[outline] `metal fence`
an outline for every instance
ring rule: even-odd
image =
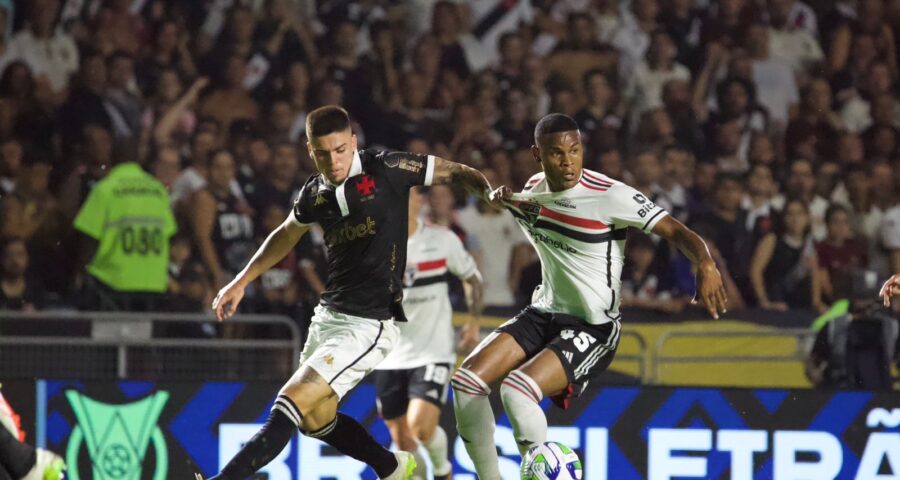
[[[302,347],[303,334],[295,321],[287,317],[270,315],[238,315],[224,323],[217,323],[212,316],[193,314],[91,312],[55,312],[23,313],[0,311],[0,378],[75,378],[88,380],[113,378],[187,380],[285,380],[296,369]],[[775,364],[779,362],[802,363],[815,333],[806,329],[775,329],[763,331],[671,331],[662,333],[653,346],[640,333],[625,329],[615,363],[631,365],[625,370],[642,384],[666,384],[661,372],[667,366],[694,364]],[[727,354],[670,354],[665,350],[673,341],[686,338],[722,340],[728,338],[782,339],[795,344],[788,353],[761,355],[757,352],[736,350]]]
[[[211,316],[187,314],[96,312],[56,312],[22,313],[0,311],[0,378],[51,378],[110,379],[115,378],[189,380],[234,380],[238,379],[283,380],[296,368],[302,346],[302,334],[296,323],[288,317],[269,315],[238,315],[222,325]]]

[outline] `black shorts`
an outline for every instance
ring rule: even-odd
[[[569,397],[580,395],[590,381],[605,371],[613,360],[620,337],[621,325],[618,319],[601,325],[590,324],[579,317],[558,313],[543,313],[532,307],[527,307],[515,317],[499,327],[496,331],[510,334],[524,350],[528,359],[532,358],[546,348],[555,353],[562,363],[568,378],[569,387],[561,396],[553,398],[554,402],[565,409]]]
[[[425,400],[441,408],[446,402],[451,370],[451,363],[434,363],[420,367],[411,369],[383,370],[376,370],[372,372],[371,376],[375,384],[378,410],[383,419],[388,420],[394,419],[405,415],[410,399],[417,398]]]

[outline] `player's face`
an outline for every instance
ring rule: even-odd
[[[333,133],[319,137],[311,137],[307,143],[310,155],[316,166],[317,171],[326,177],[328,181],[334,184],[340,184],[348,177],[357,145],[357,137],[348,129],[343,131]]]
[[[556,191],[567,189],[576,185],[581,177],[583,158],[583,148],[579,131],[575,130],[546,135],[536,139],[538,144],[531,149],[536,160],[540,162],[551,190]]]

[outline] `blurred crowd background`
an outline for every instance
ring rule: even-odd
[[[850,272],[865,268],[883,275],[900,269],[900,129],[897,44],[899,1],[699,0],[250,0],[0,0],[0,309],[103,308],[206,312],[216,291],[242,267],[268,233],[285,219],[298,189],[315,169],[305,148],[305,113],[327,103],[348,108],[361,145],[439,155],[481,169],[492,183],[520,189],[539,168],[530,151],[534,122],[547,112],[562,112],[578,120],[585,145],[584,166],[633,185],[706,238],[726,279],[732,308],[823,311],[846,290]],[[428,220],[454,229],[477,258],[485,277],[487,306],[500,313],[526,304],[541,275],[536,256],[509,213],[489,209],[443,186],[428,191]],[[125,171],[146,171],[145,185],[165,187],[170,200],[154,207],[174,224],[146,237],[117,237],[124,247],[166,256],[166,286],[140,289],[98,279],[96,272],[134,268],[126,254],[113,267],[96,264],[115,201],[98,193],[100,184]],[[623,305],[676,314],[688,308],[694,286],[688,260],[650,236],[630,235],[623,279]],[[327,263],[321,230],[313,230],[290,256],[261,278],[248,293],[244,311],[305,316],[322,290]]]

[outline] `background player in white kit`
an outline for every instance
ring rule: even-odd
[[[407,265],[405,270],[403,308],[410,322],[400,325],[400,337],[392,352],[378,365],[372,375],[376,388],[379,411],[388,426],[394,443],[399,449],[417,454],[419,443],[425,447],[433,466],[433,474],[436,479],[451,478],[452,465],[448,458],[447,435],[438,423],[442,407],[446,402],[451,370],[456,362],[451,306],[448,294],[448,275],[453,275],[464,281],[471,318],[463,328],[458,348],[468,353],[479,340],[479,317],[482,305],[483,285],[475,262],[455,233],[446,227],[426,223],[419,217],[425,197],[419,187],[410,190],[409,215],[409,237],[407,245]],[[414,478],[425,476],[425,462],[417,461],[419,467]]]
[[[544,170],[528,181],[522,193],[514,194],[504,186],[492,192],[492,198],[503,198],[539,254],[542,267],[542,283],[533,296],[532,305],[490,335],[453,375],[454,401],[458,431],[481,480],[500,480],[494,436],[494,418],[488,399],[492,386],[501,381],[500,394],[521,453],[547,440],[547,421],[539,402],[547,395],[564,409],[570,397],[579,395],[589,381],[607,368],[614,355],[620,335],[619,293],[626,229],[632,227],[655,233],[670,242],[691,260],[697,272],[697,297],[715,318],[725,310],[727,300],[721,277],[702,239],[633,188],[598,173],[582,169],[582,141],[576,122],[563,114],[550,114],[541,119],[535,129],[534,157]]]

